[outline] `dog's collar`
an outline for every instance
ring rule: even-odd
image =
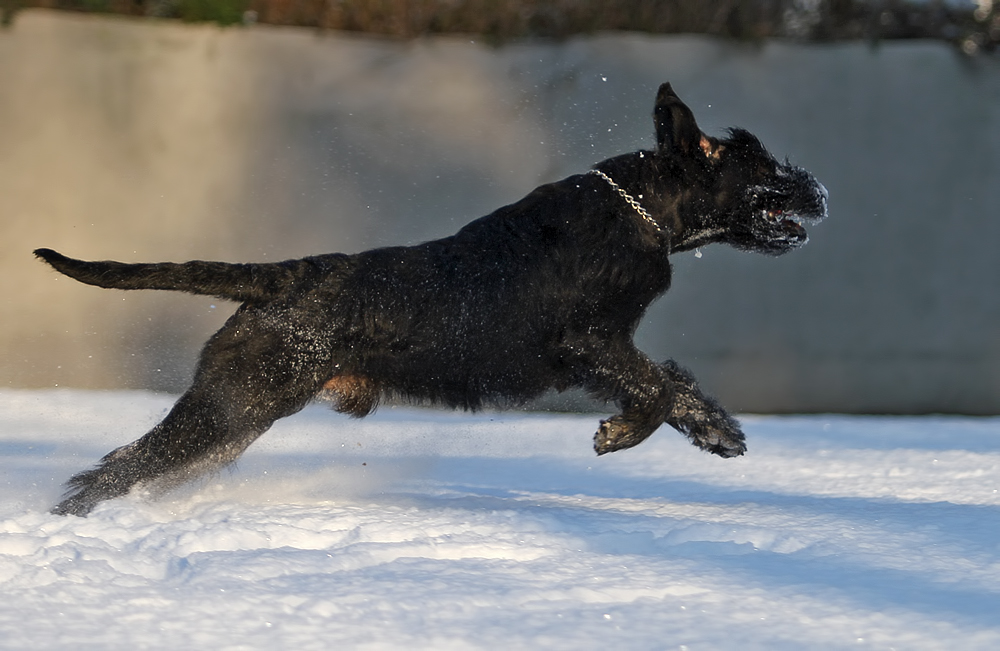
[[[589,173],[597,175],[608,183],[636,212],[658,232],[662,233],[663,229],[652,217],[648,211],[644,209],[640,203],[616,183],[610,176],[598,169],[591,169]]]

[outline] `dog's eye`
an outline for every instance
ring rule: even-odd
[[[773,177],[777,176],[778,172],[778,166],[767,163],[760,163],[758,166],[758,175],[765,177]]]

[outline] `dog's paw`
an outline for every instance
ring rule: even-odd
[[[66,498],[50,510],[50,514],[64,516],[70,515],[82,517],[86,517],[99,501],[83,493],[77,493]]]
[[[746,451],[745,437],[735,420],[727,415],[723,418],[713,418],[687,424],[684,432],[691,440],[694,445],[713,454],[726,458],[742,456]]]
[[[742,456],[746,451],[745,439],[738,422],[723,409],[715,400],[701,392],[692,374],[678,365],[671,359],[660,366],[673,385],[675,393],[673,406],[670,416],[666,419],[667,423],[688,437],[695,446],[722,457]]]
[[[624,420],[620,415],[601,422],[600,426],[594,437],[594,449],[598,456],[620,450],[634,447],[649,437],[655,428],[643,428]]]

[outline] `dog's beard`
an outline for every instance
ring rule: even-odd
[[[828,193],[825,187],[809,173],[801,168],[782,166],[776,175],[781,184],[774,186],[753,186],[746,191],[752,208],[748,220],[749,226],[748,241],[741,241],[739,237],[733,244],[739,248],[774,255],[780,255],[806,244],[809,239],[805,225],[818,223],[826,217]]]

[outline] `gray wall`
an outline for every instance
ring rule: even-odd
[[[31,259],[30,249],[47,245],[78,257],[135,261],[190,259],[269,260],[411,242],[441,236],[546,182],[584,170],[599,159],[652,144],[650,111],[657,85],[669,79],[710,134],[735,124],[752,129],[775,152],[813,171],[830,190],[830,219],[812,229],[813,242],[801,250],[775,260],[718,247],[675,257],[674,289],[652,308],[638,338],[654,358],[673,357],[694,369],[708,389],[737,411],[1000,412],[1000,255],[1000,59],[965,60],[935,43],[809,46],[775,43],[753,46],[689,37],[615,35],[493,48],[459,38],[397,42],[279,28],[226,29],[32,11],[20,13],[12,30],[0,31],[0,379],[3,386],[50,386],[184,388],[200,344],[233,308],[202,297],[102,291],[58,277]]]

